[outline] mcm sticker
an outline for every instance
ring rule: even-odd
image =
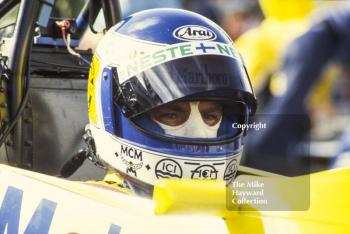
[[[197,25],[186,25],[176,29],[173,33],[173,36],[178,39],[186,41],[199,41],[199,40],[203,41],[208,40],[212,40],[216,39],[217,35],[210,29],[203,26]]]
[[[230,161],[227,166],[224,173],[224,180],[228,182],[229,183],[234,179],[238,169],[237,161],[238,160],[234,159]]]
[[[126,169],[126,173],[134,176],[137,177],[137,173],[136,171],[143,167],[143,162],[142,151],[138,150],[128,146],[122,145],[121,146],[120,157],[122,161],[127,167]],[[117,154],[116,152],[116,156],[120,156]]]
[[[163,178],[182,178],[183,172],[181,167],[179,163],[174,160],[170,159],[162,159],[156,164],[155,171],[156,176],[158,179]]]
[[[213,180],[217,179],[218,173],[218,171],[214,166],[210,165],[202,165],[191,171],[192,175],[191,176],[192,179],[213,179]]]

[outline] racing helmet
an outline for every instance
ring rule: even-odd
[[[89,75],[88,88],[88,107],[90,123],[87,128],[91,135],[96,156],[105,163],[113,168],[133,186],[142,190],[151,190],[156,179],[165,178],[220,179],[229,182],[234,178],[242,151],[244,131],[237,126],[248,123],[256,108],[256,101],[249,78],[241,58],[227,34],[217,25],[201,15],[184,10],[163,8],[142,11],[127,17],[109,30],[100,42],[93,57]]]

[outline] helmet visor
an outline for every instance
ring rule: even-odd
[[[246,103],[252,113],[255,108],[255,99],[248,76],[240,60],[232,57],[216,55],[201,55],[181,58],[169,61],[152,67],[143,71],[120,84],[116,69],[113,73],[115,83],[114,94],[114,102],[122,111],[126,117],[134,117],[138,115],[162,105],[168,103],[187,97],[197,97],[217,98],[228,101],[239,101]]]

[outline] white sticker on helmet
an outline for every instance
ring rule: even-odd
[[[148,69],[157,65],[162,64],[174,60],[187,57],[201,55],[214,55],[230,57],[239,61],[240,62],[240,57],[238,53],[234,47],[230,44],[208,41],[201,41],[199,42],[189,42],[179,43],[167,46],[143,55],[133,60],[129,60],[122,64],[121,65],[118,71],[118,76],[120,83],[122,83],[132,77]]]

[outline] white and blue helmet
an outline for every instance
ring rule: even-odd
[[[234,178],[242,150],[243,130],[232,127],[234,123],[246,124],[256,110],[256,101],[249,78],[243,63],[231,40],[219,26],[202,16],[188,11],[176,9],[155,9],[144,11],[131,15],[110,29],[102,39],[95,53],[89,75],[88,102],[90,123],[89,128],[95,143],[97,156],[112,167],[133,184],[143,188],[151,188],[156,179],[163,178],[223,179],[229,182]],[[192,134],[188,135],[172,134],[148,114],[167,104],[176,102],[188,102],[195,106],[202,102],[211,102],[220,103],[222,117],[213,134],[208,137]],[[192,125],[192,131],[203,131],[199,124],[198,129]]]

